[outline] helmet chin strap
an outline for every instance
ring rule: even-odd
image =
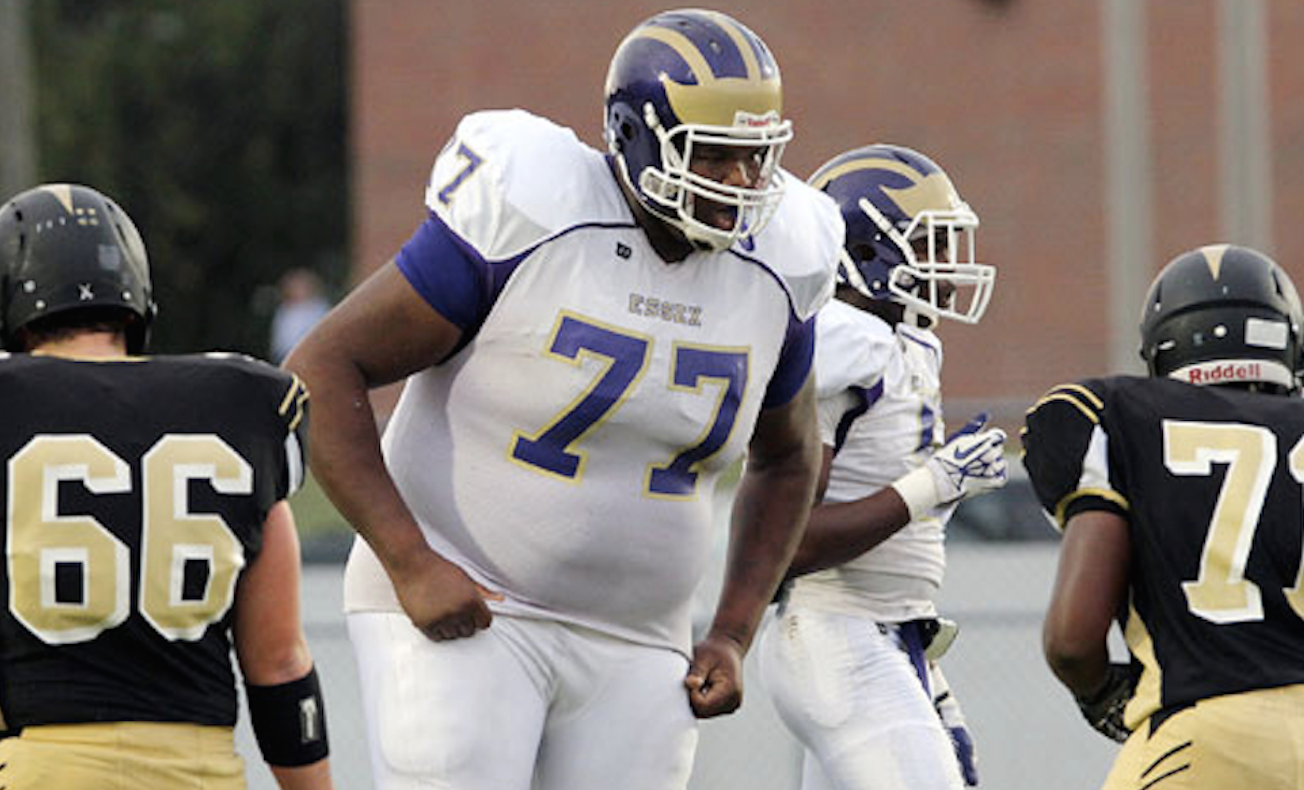
[[[938,322],[938,316],[928,312],[920,310],[911,305],[904,305],[903,322],[921,329],[932,329]]]

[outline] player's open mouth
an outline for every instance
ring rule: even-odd
[[[725,231],[732,231],[736,223],[737,213],[737,208],[716,203],[703,201],[697,212],[697,218],[704,223]]]

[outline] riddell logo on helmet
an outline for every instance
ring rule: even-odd
[[[1193,384],[1214,384],[1231,382],[1254,381],[1263,381],[1263,374],[1262,365],[1257,362],[1220,362],[1193,366],[1185,371],[1187,380]]]
[[[762,115],[758,115],[748,112],[739,110],[735,113],[734,122],[734,127],[760,128],[764,128],[777,125],[780,119],[777,112],[771,110]]]

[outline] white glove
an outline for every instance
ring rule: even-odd
[[[980,414],[954,435],[923,464],[891,484],[906,503],[913,521],[940,507],[947,507],[974,496],[1001,488],[1007,482],[1007,467],[1004,455],[1005,432],[998,428],[982,430],[987,420],[987,414]]]

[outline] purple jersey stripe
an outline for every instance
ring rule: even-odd
[[[803,385],[811,369],[815,345],[815,316],[804,322],[800,322],[790,313],[789,325],[784,344],[763,402],[763,408],[772,408],[786,404],[793,398]]]

